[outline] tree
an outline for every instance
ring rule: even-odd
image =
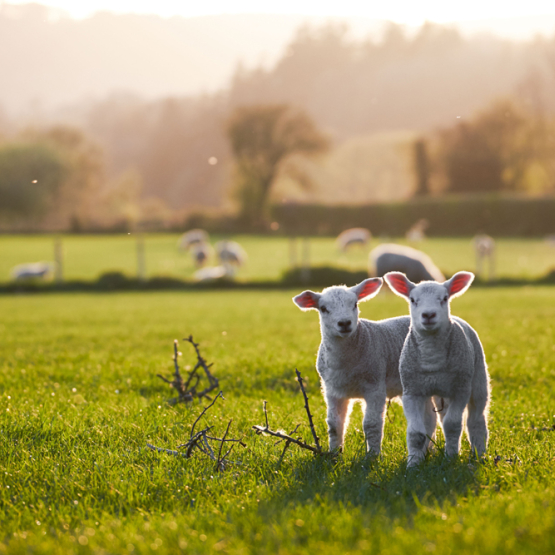
[[[66,167],[62,158],[54,149],[43,144],[10,143],[3,145],[0,149],[0,215],[9,220],[34,217],[40,217],[45,214],[67,175]]]
[[[418,138],[413,144],[414,168],[416,176],[417,186],[415,193],[416,196],[421,196],[428,195],[430,191],[429,188],[430,172],[431,174],[428,152],[426,140],[422,138]]]
[[[452,192],[496,192],[504,190],[517,190],[526,188],[526,173],[534,155],[530,148],[531,130],[531,121],[528,115],[510,100],[501,100],[496,102],[468,122],[462,122],[442,133],[442,147],[440,156],[445,168],[448,184],[448,190]]]
[[[256,226],[264,225],[266,218],[266,210],[271,186],[287,159],[296,154],[310,155],[324,151],[329,145],[328,138],[318,130],[310,117],[305,113],[285,105],[259,105],[237,108],[228,125],[228,135],[236,164],[236,192],[240,205],[241,216],[250,224]]]

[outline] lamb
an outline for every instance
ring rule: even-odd
[[[247,261],[247,254],[240,244],[234,241],[225,240],[217,243],[215,246],[218,258],[224,266],[233,266],[240,267]]]
[[[321,379],[323,393],[327,406],[327,420],[330,451],[342,450],[350,412],[355,401],[361,401],[364,409],[363,425],[367,451],[371,455],[379,455],[382,443],[386,400],[401,395],[402,390],[398,369],[400,353],[409,328],[410,318],[406,316],[377,321],[370,321],[359,317],[358,302],[368,300],[378,293],[383,283],[382,278],[370,278],[353,287],[335,286],[327,288],[321,293],[305,291],[293,298],[294,303],[303,311],[314,309],[319,311],[321,339],[317,357],[316,367]]]
[[[213,254],[213,250],[212,246],[208,243],[201,242],[197,242],[191,246],[191,253],[194,263],[199,269],[205,265],[209,258]]]
[[[336,242],[338,248],[341,252],[345,252],[353,245],[357,244],[363,246],[367,245],[371,238],[370,230],[363,228],[352,228],[344,231],[337,237]]]
[[[445,278],[442,273],[433,262],[430,257],[421,251],[410,247],[394,244],[382,244],[372,250],[370,254],[370,258],[369,273],[378,277],[383,277],[389,272],[395,271],[402,272],[406,275],[408,279],[416,283],[425,280],[433,280],[443,282]]]
[[[448,456],[455,456],[459,453],[465,411],[467,411],[466,428],[473,453],[482,456],[486,450],[488,439],[488,428],[487,424],[490,393],[489,377],[483,349],[478,335],[468,323],[461,319],[450,315],[450,300],[463,294],[473,281],[474,275],[469,272],[459,272],[445,283],[425,282],[415,285],[402,273],[392,272],[385,275],[385,280],[395,293],[409,301],[411,324],[400,358],[400,376],[403,390],[402,401],[407,423],[408,466],[415,466],[423,460],[430,444],[434,437],[437,423],[434,403],[439,413],[445,439],[445,451]]]
[[[179,239],[177,245],[178,249],[185,251],[195,244],[204,243],[209,244],[209,237],[208,233],[204,230],[200,229],[192,229],[182,235]]]
[[[489,264],[488,279],[492,279],[495,274],[495,240],[490,236],[486,234],[478,234],[473,238],[473,243],[476,259],[476,272],[481,278],[482,276],[485,264],[484,260],[487,260]]]
[[[11,274],[14,280],[19,281],[38,278],[39,279],[46,279],[52,271],[53,265],[48,262],[37,262],[35,263],[26,263],[15,266],[11,271]]]

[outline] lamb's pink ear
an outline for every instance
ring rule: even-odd
[[[451,279],[447,281],[443,284],[447,289],[450,298],[453,298],[462,295],[470,286],[475,277],[473,273],[469,272],[462,271],[455,274]]]
[[[358,300],[362,301],[370,299],[376,295],[379,291],[383,284],[383,280],[380,278],[370,278],[363,281],[359,284],[350,288],[357,296]]]
[[[321,295],[317,293],[308,290],[292,298],[293,301],[300,309],[304,311],[312,309],[318,309],[319,299]]]
[[[387,283],[391,289],[394,293],[405,298],[408,298],[411,290],[415,287],[415,284],[410,281],[406,276],[406,275],[400,272],[389,272],[385,274],[384,278]]]

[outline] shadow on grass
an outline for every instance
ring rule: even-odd
[[[407,469],[405,460],[388,465],[382,460],[371,460],[360,454],[349,460],[340,458],[336,461],[324,458],[307,458],[294,468],[289,487],[280,484],[280,488],[268,501],[268,509],[275,511],[276,502],[282,506],[311,503],[340,504],[347,506],[357,507],[365,512],[385,514],[391,518],[411,517],[422,504],[436,509],[446,503],[455,503],[460,496],[465,495],[478,484],[476,473],[480,463],[475,461],[470,462],[463,457],[455,460],[446,458],[441,450],[430,455],[424,463],[415,468]]]

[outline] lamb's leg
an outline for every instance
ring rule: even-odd
[[[442,425],[445,438],[445,450],[447,457],[456,456],[459,454],[463,424],[464,411],[466,407],[467,401],[466,399],[451,399],[443,419]]]
[[[489,400],[489,387],[485,365],[476,370],[472,385],[472,391],[468,406],[467,429],[472,452],[479,456],[483,456],[486,450],[488,439],[487,417]]]
[[[435,411],[439,417],[440,423],[443,423],[444,418],[447,412],[449,405],[449,400],[445,398],[434,396],[433,400],[435,407]]]
[[[348,418],[350,400],[348,399],[332,397],[328,396],[326,399],[327,407],[327,417],[329,444],[329,450],[332,451],[341,449],[343,445],[344,435]]]
[[[368,395],[365,399],[365,408],[363,420],[363,426],[366,442],[367,453],[372,456],[378,456],[380,453],[383,436],[384,421],[386,402],[386,393],[376,394]]]
[[[424,418],[424,422],[426,430],[426,435],[429,439],[426,443],[426,449],[430,449],[432,445],[435,438],[437,423],[437,415],[435,411],[435,407],[433,402],[431,398],[427,398],[426,400]]]
[[[426,422],[426,407],[428,398],[423,396],[407,395],[403,395],[402,400],[404,412],[407,420],[407,428],[408,468],[418,464],[424,459],[428,444]]]

